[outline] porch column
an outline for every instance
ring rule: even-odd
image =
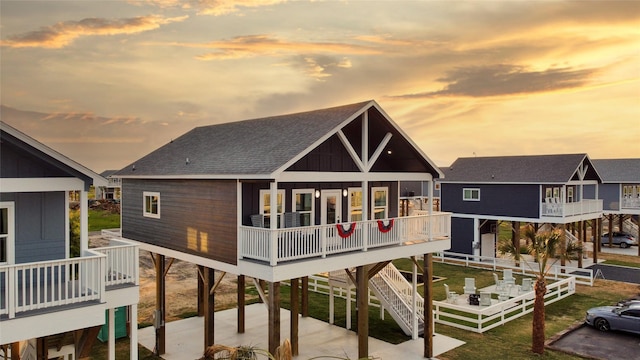
[[[417,294],[417,265],[415,257],[413,257],[412,276],[412,339],[415,340],[419,337],[418,330]]]
[[[87,191],[82,190],[80,193],[80,256],[89,248],[88,243],[88,195]]]
[[[165,331],[165,278],[164,274],[165,262],[165,256],[160,254],[155,254],[156,285],[156,309],[154,314],[156,318],[154,322],[156,326],[156,355],[161,355],[165,353],[166,336]]]
[[[277,348],[280,344],[280,282],[269,282],[268,307],[268,335],[269,351],[271,354],[275,354]]]
[[[368,274],[367,265],[356,267],[356,291],[357,313],[357,323],[358,345],[358,359],[369,358],[368,349],[368,328],[369,324],[368,319]]]
[[[592,219],[591,222],[591,226],[593,241],[593,263],[597,265],[597,256],[599,240],[599,230],[598,225],[599,219]]]
[[[244,333],[245,331],[245,275],[238,275],[237,280],[237,333]]]
[[[584,243],[583,238],[584,240],[583,233],[584,221],[579,221],[578,224],[578,229],[577,234],[578,234],[580,250],[578,252],[578,267],[581,268],[583,267],[583,263],[582,259],[583,255],[583,247]],[[573,229],[575,229],[575,223],[571,223],[574,224]]]
[[[277,245],[277,234],[275,230],[278,228],[278,220],[277,197],[277,181],[270,182],[270,208],[269,212],[270,218],[270,224],[271,236],[270,238],[271,242],[270,265],[274,267],[277,263],[278,250]]]
[[[115,308],[109,308],[108,311],[108,360],[116,360],[115,351]]]
[[[138,309],[138,304],[131,304],[129,313],[130,327],[129,333],[130,339],[130,360],[137,360],[139,355],[138,354],[138,313],[137,315]]]
[[[433,215],[433,180],[429,180],[431,181],[428,181],[428,187],[427,191],[428,195],[428,209],[429,223],[428,232],[427,237],[428,235],[428,241],[432,241],[433,239],[433,230],[432,232],[434,220]]]
[[[290,338],[292,355],[297,356],[299,352],[299,343],[298,339],[299,325],[299,278],[291,279],[290,304]]]
[[[362,230],[363,234],[363,251],[367,251],[368,248],[369,236],[368,232],[369,228],[366,222],[369,218],[368,203],[369,202],[368,197],[368,180],[363,180],[362,183],[362,216],[363,226]]]
[[[432,302],[433,302],[433,288],[432,284],[433,272],[432,253],[423,254],[423,265],[424,307],[424,352],[423,356],[426,358],[433,358],[433,340],[434,328]]]
[[[215,336],[214,327],[215,295],[214,288],[215,282],[215,269],[204,267],[203,286],[205,291],[203,295],[204,325],[204,349],[215,344],[214,340]]]

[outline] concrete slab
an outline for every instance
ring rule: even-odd
[[[299,359],[307,359],[318,356],[332,356],[357,359],[357,333],[310,317],[299,319]],[[267,332],[268,314],[264,304],[253,304],[246,307],[245,334],[237,334],[236,329],[236,309],[215,312],[215,343],[230,346],[247,345],[262,349],[268,349],[268,336]],[[166,352],[161,358],[169,360],[197,359],[201,357],[204,349],[204,319],[195,317],[166,323]],[[369,337],[369,355],[385,360],[390,359],[423,359],[424,339],[411,340],[395,345]],[[437,333],[434,337],[434,357],[464,344],[464,342]],[[155,329],[150,327],[138,330],[139,344],[151,350],[155,349]],[[281,342],[290,337],[290,314],[288,310],[281,309]]]

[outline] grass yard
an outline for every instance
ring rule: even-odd
[[[88,213],[89,218],[88,221],[89,227],[89,231],[99,231],[104,229],[120,228],[120,214],[112,213],[108,211],[100,210],[89,210]]]

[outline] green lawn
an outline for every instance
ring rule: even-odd
[[[104,229],[120,228],[120,214],[115,213],[111,213],[107,211],[99,210],[89,210],[88,214],[89,216],[88,222],[89,226],[89,231],[99,231]]]

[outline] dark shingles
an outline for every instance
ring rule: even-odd
[[[570,180],[580,164],[585,158],[587,154],[562,154],[557,155],[511,156],[458,158],[450,167],[441,168],[446,176],[441,182],[516,183],[564,183]]]
[[[640,183],[640,159],[594,159],[592,162],[605,183]]]

